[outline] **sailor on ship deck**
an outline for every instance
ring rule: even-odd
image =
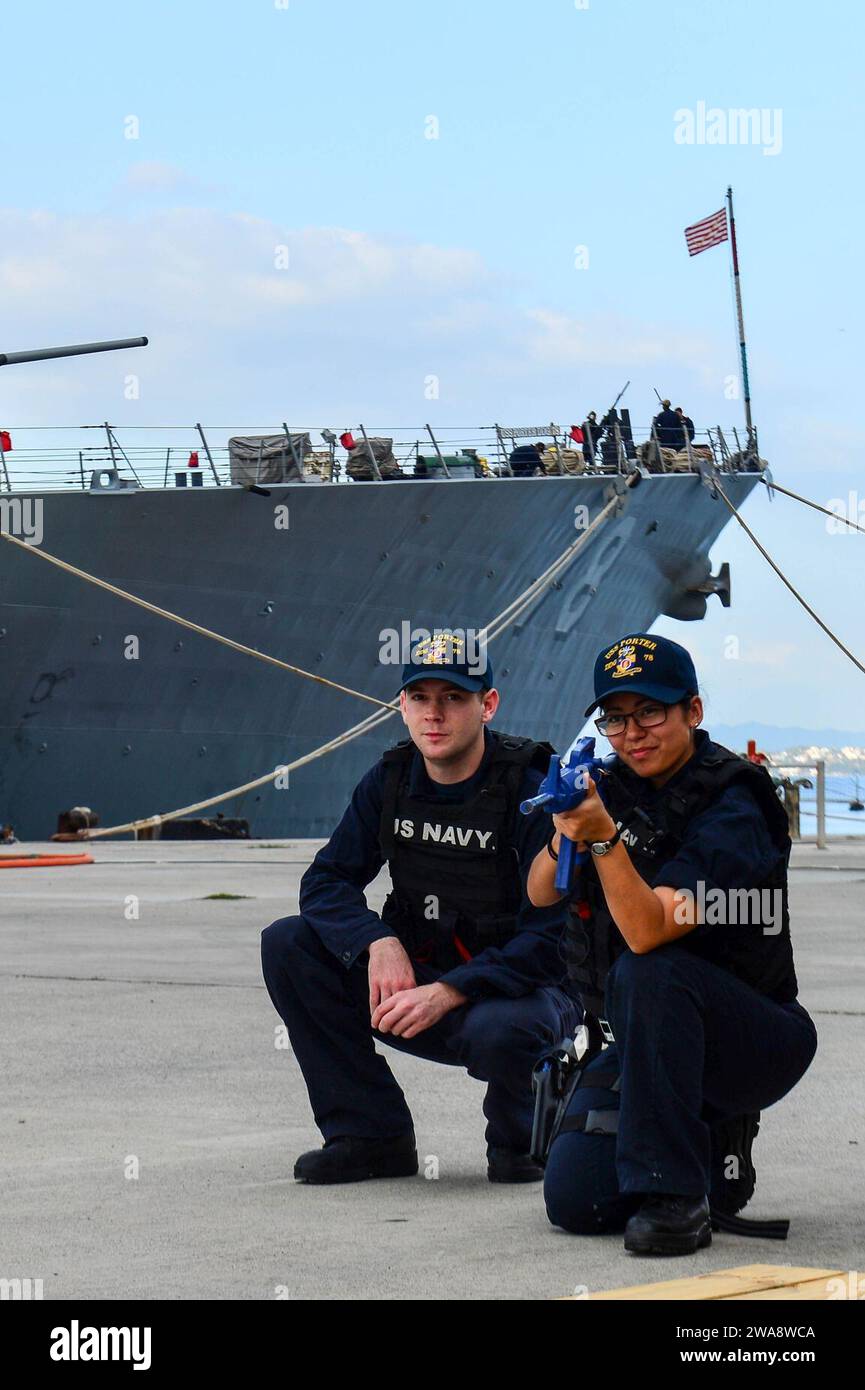
[[[671,409],[670,399],[663,399],[662,404],[662,410],[653,418],[652,425],[654,435],[660,447],[676,450],[683,446],[683,427],[681,417]]]
[[[518,446],[511,452],[509,462],[514,476],[523,477],[536,476],[544,471],[543,466],[543,456],[546,451],[546,447],[541,441],[531,445],[526,444]]]

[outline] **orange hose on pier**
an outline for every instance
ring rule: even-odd
[[[0,869],[7,868],[42,867],[59,867],[93,863],[94,859],[90,854],[48,854],[44,855],[36,854],[23,856],[19,855],[0,855]]]

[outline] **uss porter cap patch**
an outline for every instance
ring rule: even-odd
[[[618,691],[628,691],[637,693],[670,705],[699,690],[694,664],[690,654],[684,647],[669,639],[644,633],[637,633],[620,639],[599,653],[594,666],[594,699],[584,713],[587,718],[604,699]]]

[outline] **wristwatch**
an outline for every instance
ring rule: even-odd
[[[621,830],[619,827],[613,837],[608,840],[591,843],[590,848],[593,855],[601,857],[609,853],[614,846],[621,840]]]

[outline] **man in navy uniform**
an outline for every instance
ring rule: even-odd
[[[682,422],[677,413],[672,410],[670,400],[665,398],[662,402],[662,410],[653,418],[652,425],[654,434],[660,447],[676,450],[683,446]]]
[[[695,436],[695,428],[693,420],[689,417],[685,415],[683,407],[680,406],[675,408],[675,413],[678,417],[681,423],[681,429],[680,440],[677,447],[681,450],[687,449],[689,443],[693,443]]]
[[[542,442],[538,442],[532,445],[526,444],[517,446],[511,453],[509,461],[513,475],[519,477],[535,476],[544,472],[543,463],[543,458],[546,448]]]
[[[532,1120],[531,1068],[538,1056],[579,1023],[579,1010],[564,978],[560,945],[564,908],[534,909],[525,897],[525,876],[548,834],[549,821],[542,811],[519,815],[519,803],[536,794],[550,755],[550,747],[491,730],[500,700],[486,658],[470,663],[458,638],[445,633],[416,648],[402,673],[400,709],[411,738],[390,751],[363,777],[330,841],[317,855],[300,883],[300,915],[276,921],[262,933],[263,973],[272,1001],[285,1023],[325,1145],[298,1158],[294,1177],[313,1184],[414,1175],[418,1166],[412,1119],[405,1096],[374,1044],[376,1040],[430,1061],[461,1066],[488,1085],[484,1102],[489,1180],[527,1183],[544,1175],[529,1156]],[[387,861],[393,887],[380,916],[367,906],[363,891]]]

